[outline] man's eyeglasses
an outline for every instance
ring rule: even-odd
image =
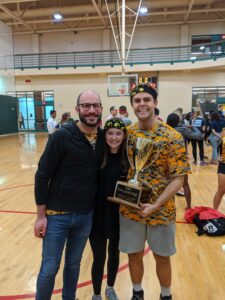
[[[91,103],[93,104],[89,103],[81,103],[83,104],[78,104],[78,106],[80,106],[85,110],[90,110],[91,108],[92,106],[94,110],[100,110],[102,106],[102,104],[100,103]]]

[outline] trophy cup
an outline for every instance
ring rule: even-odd
[[[153,148],[153,144],[151,143],[149,139],[143,138],[137,138],[136,143],[136,147],[134,150],[134,158],[135,159],[131,160],[128,155],[129,162],[132,167],[135,171],[134,177],[127,182],[129,183],[136,186],[142,186],[141,179],[139,178],[139,174],[141,170],[147,167],[151,164],[151,162],[146,166],[147,161],[148,161],[151,156]]]
[[[131,207],[138,208],[140,207],[140,203],[143,191],[147,191],[150,189],[146,185],[146,181],[143,181],[138,174],[146,168],[149,167],[156,158],[152,161],[153,144],[151,140],[147,138],[138,137],[136,140],[136,143],[133,143],[132,139],[128,137],[127,143],[128,155],[128,159],[130,164],[134,171],[134,177],[127,182],[119,181],[117,182],[113,197],[106,198],[111,201],[119,203],[124,204]],[[129,155],[129,147],[133,147],[131,151],[133,155]]]

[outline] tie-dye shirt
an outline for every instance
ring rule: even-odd
[[[138,175],[138,181],[147,188],[141,201],[144,202],[154,203],[170,182],[172,178],[190,173],[190,167],[189,165],[183,138],[177,131],[164,123],[160,122],[156,122],[153,128],[148,131],[140,130],[137,123],[132,126],[128,127],[127,150],[128,157],[130,164],[128,175],[128,180],[134,178],[135,170],[135,161],[145,162],[141,170]],[[175,200],[173,196],[156,211],[146,218],[141,217],[131,208],[123,206],[120,207],[120,212],[123,216],[133,220],[151,225],[162,224],[167,224],[175,222],[176,217],[175,204]],[[143,147],[137,157],[137,143],[139,149],[142,144]],[[137,159],[134,158],[136,154]]]

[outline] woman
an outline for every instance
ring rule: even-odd
[[[222,140],[222,152],[218,168],[218,188],[213,200],[213,208],[217,210],[218,210],[220,204],[225,193],[225,129],[224,127],[221,134]]]
[[[90,242],[93,254],[92,278],[94,293],[91,300],[103,299],[101,296],[101,289],[106,257],[106,250],[108,251],[107,272],[107,285],[105,293],[108,300],[119,300],[113,287],[115,282],[119,263],[119,252],[118,248],[119,238],[119,205],[107,200],[107,196],[113,196],[117,180],[126,180],[127,171],[128,165],[125,154],[125,147],[124,143],[125,139],[126,131],[125,125],[121,119],[116,118],[112,118],[107,121],[106,122],[104,127],[106,146],[104,158],[99,173],[99,186],[96,198],[96,204],[92,231],[90,237]],[[108,242],[108,250],[107,247],[107,240]]]
[[[64,125],[69,123],[69,116],[70,118],[69,113],[65,112],[64,114],[63,112],[60,122],[54,127],[58,129],[60,128]]]
[[[188,127],[180,125],[179,127],[180,122],[180,118],[179,117],[176,113],[171,113],[167,118],[167,124],[176,130],[182,135],[184,139],[198,140],[202,139],[202,133],[195,127]],[[187,173],[184,177],[183,187],[184,191],[184,195],[186,199],[187,207],[184,209],[186,210],[191,208],[191,192],[190,187],[188,181],[188,175]]]

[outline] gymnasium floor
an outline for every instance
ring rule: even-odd
[[[41,241],[33,236],[33,225],[35,218],[35,208],[33,192],[34,186],[34,174],[37,167],[38,160],[44,148],[47,138],[46,134],[23,133],[16,135],[0,137],[0,257],[0,300],[25,299],[34,299],[36,277],[39,271],[41,255]],[[184,197],[176,197],[177,211],[177,254],[172,258],[173,272],[173,281],[172,288],[174,300],[219,300],[224,299],[225,291],[225,254],[222,250],[222,246],[225,242],[225,237],[211,237],[204,236],[198,237],[195,232],[195,226],[185,222],[183,216],[185,205]],[[198,166],[192,166],[192,174],[190,178],[193,206],[211,206],[213,197],[217,187],[216,165]],[[150,251],[146,247],[146,254],[144,259],[145,267],[144,287],[146,300],[159,300],[159,286],[156,278],[154,262]],[[92,259],[90,248],[88,243],[83,256],[77,298],[81,300],[91,299],[92,289],[90,278],[90,270]],[[131,293],[131,286],[127,264],[127,259],[126,255],[121,254],[120,270],[117,278],[116,287],[120,300],[129,300]],[[57,300],[61,299],[60,293],[62,286],[62,267],[56,279],[54,295],[52,299]],[[219,210],[225,214],[225,197]],[[206,147],[206,155],[210,157],[211,147]],[[106,284],[104,279],[103,284],[103,290]]]

